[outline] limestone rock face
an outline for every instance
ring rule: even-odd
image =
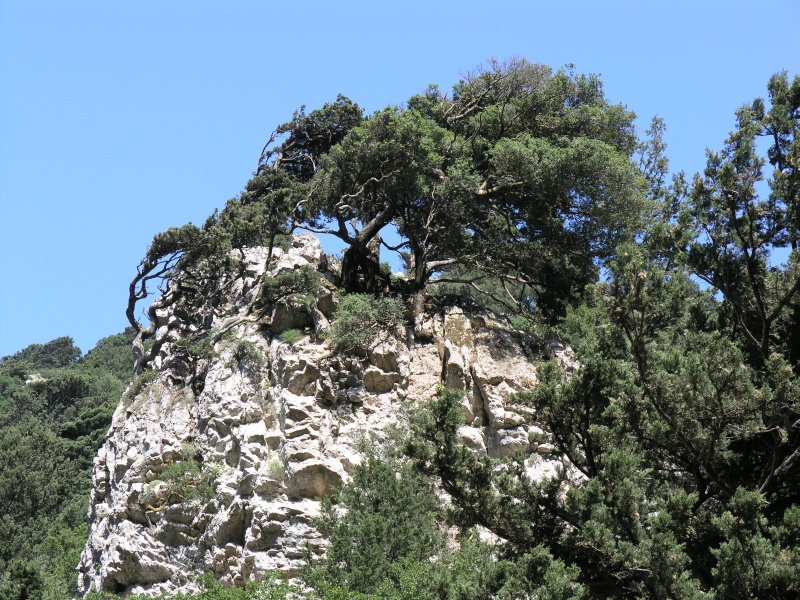
[[[361,460],[357,441],[370,432],[377,435],[419,401],[434,395],[441,384],[465,391],[462,439],[473,451],[499,457],[522,451],[541,477],[551,471],[546,454],[549,449],[529,409],[509,401],[513,393],[536,385],[536,366],[543,358],[536,341],[489,316],[473,316],[456,309],[424,316],[425,342],[414,343],[404,330],[380,339],[363,357],[338,354],[316,336],[327,327],[336,303],[335,285],[329,285],[312,306],[290,299],[254,310],[263,278],[309,266],[321,273],[323,283],[337,281],[315,236],[297,235],[288,250],[277,249],[268,266],[266,249],[252,248],[240,255],[242,267],[219,286],[220,293],[192,313],[178,303],[162,310],[156,342],[161,345],[150,379],[140,379],[123,395],[105,442],[94,461],[89,538],[79,567],[81,591],[106,590],[125,595],[193,591],[195,578],[206,571],[232,584],[276,570],[293,576],[301,566],[307,547],[315,557],[324,554],[327,542],[314,527],[322,499],[344,483]],[[567,348],[552,346],[551,352],[570,367],[572,360]],[[296,328],[304,335],[289,345],[278,334]],[[205,340],[204,352],[193,350],[186,340]]]

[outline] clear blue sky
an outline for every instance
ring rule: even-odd
[[[493,57],[521,56],[556,67],[572,62],[579,72],[600,73],[608,97],[636,111],[644,128],[654,114],[666,119],[672,168],[692,172],[703,168],[705,147],[718,148],[733,125],[733,110],[762,94],[770,74],[785,69],[793,76],[800,72],[800,3],[796,0],[481,1],[359,1],[338,0],[248,1],[0,0],[0,356],[67,334],[86,352],[101,338],[122,331],[129,282],[154,233],[191,221],[199,223],[243,188],[271,131],[303,103],[313,110],[342,92],[370,111],[401,102],[434,82],[448,89],[463,72]]]

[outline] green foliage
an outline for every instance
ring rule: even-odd
[[[315,162],[321,156],[329,152],[332,147],[342,141],[352,128],[361,122],[363,110],[348,98],[340,94],[333,103],[326,103],[322,108],[306,114],[304,106],[294,113],[292,120],[279,126],[273,134],[270,143],[280,136],[287,136],[285,141],[278,149],[265,147],[259,162],[259,173],[266,168],[288,172],[295,179],[302,181],[309,181],[316,171]],[[270,161],[277,153],[277,161]]]
[[[77,579],[75,569],[87,534],[86,513],[90,485],[92,461],[107,432],[113,413],[131,373],[130,343],[133,331],[102,339],[92,351],[82,357],[70,338],[59,338],[43,345],[36,344],[0,361],[0,540],[0,598],[40,598],[48,600],[72,597],[76,592]]]
[[[266,358],[253,341],[239,339],[236,343],[234,350],[234,359],[241,365],[245,365],[257,370],[263,368],[266,362]]]
[[[392,198],[385,211],[398,213],[394,218],[408,251],[410,275],[416,287],[424,284],[444,266],[447,280],[454,268],[483,272],[461,281],[478,281],[489,274],[526,283],[518,302],[534,302],[543,310],[555,311],[560,298],[567,298],[595,276],[594,261],[611,256],[626,227],[633,232],[643,204],[639,180],[630,160],[634,145],[630,123],[631,114],[606,102],[597,78],[558,72],[522,60],[493,64],[461,81],[450,99],[433,87],[424,97],[411,98],[407,113],[391,115],[392,124],[381,128],[370,120],[354,130],[341,146],[350,164],[361,164],[355,133],[362,130],[369,141],[387,147],[386,156],[381,155],[381,192],[386,181],[386,198]],[[363,210],[376,214],[374,193]],[[384,165],[398,166],[390,174]]]
[[[37,370],[58,368],[67,366],[77,360],[81,355],[80,349],[75,346],[71,337],[61,337],[44,344],[33,344],[11,356],[3,357],[0,363],[4,370],[22,365],[32,373]]]
[[[10,564],[6,576],[0,583],[0,597],[12,600],[39,600],[43,598],[43,591],[44,583],[40,572],[35,565],[23,560],[15,560]]]
[[[201,465],[202,457],[194,446],[187,444],[182,449],[182,458],[165,465],[158,475],[158,479],[148,484],[139,500],[151,510],[158,511],[172,504],[183,502],[197,501],[206,502],[215,496],[214,486],[216,477],[220,474],[220,465]]]
[[[335,313],[334,320],[329,333],[329,338],[334,349],[343,352],[354,352],[367,350],[372,345],[379,334],[386,334],[402,323],[405,310],[404,304],[399,298],[391,297],[377,298],[373,296],[364,294],[349,294],[342,297]]]
[[[448,519],[461,528],[482,525],[503,539],[498,553],[512,565],[505,587],[520,596],[556,577],[563,593],[581,591],[594,597],[703,598],[800,597],[797,516],[800,475],[800,382],[797,377],[796,296],[800,286],[794,254],[785,265],[771,266],[771,251],[784,245],[794,249],[795,225],[789,218],[795,199],[782,197],[774,186],[792,182],[775,175],[769,199],[759,199],[757,185],[764,160],[757,156],[755,138],[774,128],[776,114],[785,115],[786,105],[766,109],[758,101],[738,112],[738,126],[721,154],[710,154],[705,176],[686,194],[679,176],[672,189],[651,192],[666,199],[641,244],[620,244],[605,281],[587,288],[580,305],[570,309],[558,329],[575,350],[581,369],[568,377],[555,361],[541,368],[539,386],[515,399],[530,406],[555,445],[553,456],[568,465],[546,480],[531,480],[521,461],[479,458],[461,444],[457,433],[463,417],[458,394],[447,391],[414,421],[416,434],[406,446],[419,469],[436,477],[453,502]],[[797,109],[787,120],[775,144],[792,147]],[[792,86],[779,77],[770,84],[786,91]],[[702,290],[691,275],[715,287]],[[777,146],[770,151],[778,162]]]
[[[308,579],[314,586],[323,588],[333,585],[346,585],[348,589],[363,593],[375,593],[387,578],[392,578],[393,564],[402,561],[422,562],[431,557],[443,544],[436,522],[439,510],[439,502],[428,480],[411,470],[408,466],[383,461],[369,454],[353,475],[353,483],[342,491],[337,503],[347,512],[340,515],[336,506],[327,503],[324,510],[322,529],[330,535],[331,544],[323,564],[319,565]]]
[[[0,430],[0,472],[2,476],[0,483],[0,512],[3,516],[2,526],[5,534],[3,538],[7,541],[0,553],[0,558],[7,560],[18,553],[10,540],[16,539],[16,532],[21,531],[34,520],[56,512],[63,495],[71,495],[80,484],[79,467],[64,454],[67,444],[45,425],[29,418],[21,424]]]
[[[75,568],[79,561],[88,536],[88,527],[86,523],[82,523],[72,528],[62,528],[49,534],[42,544],[42,552],[41,557],[42,565],[41,570],[44,581],[44,589],[43,598],[55,600],[67,596],[73,596],[77,594],[77,582],[75,574]]]
[[[281,333],[280,336],[281,341],[287,344],[293,344],[304,337],[303,333],[296,329],[288,329]]]
[[[342,490],[335,504],[326,503],[320,527],[330,536],[331,546],[326,557],[303,575],[305,582],[313,587],[318,597],[325,599],[474,599],[536,597],[547,598],[582,598],[586,590],[576,582],[576,569],[567,567],[542,548],[536,549],[515,563],[497,555],[495,546],[478,540],[476,532],[464,529],[455,549],[448,544],[442,522],[444,515],[441,502],[434,492],[431,480],[390,447],[375,447],[374,442],[366,444],[366,458],[354,472],[353,481]],[[451,390],[443,390],[442,397],[445,403],[459,403],[461,395]],[[424,413],[418,417],[425,420],[431,413]]]
[[[800,301],[800,255],[800,167],[797,163],[800,145],[796,135],[800,129],[800,76],[789,82],[786,72],[771,77],[768,87],[771,103],[768,110],[763,99],[759,98],[737,110],[737,129],[730,134],[721,152],[709,152],[706,169],[702,175],[696,174],[689,190],[684,185],[676,186],[677,226],[671,229],[673,250],[693,274],[718,290],[725,300],[731,319],[737,324],[747,351],[753,353],[763,363],[776,349],[795,365],[800,359]],[[787,263],[779,268],[770,267],[770,252],[777,247],[791,250]],[[768,161],[775,169],[767,182],[770,192],[766,198],[758,191]],[[758,154],[758,137],[764,137],[770,144],[766,159]],[[778,336],[780,344],[773,343]]]
[[[210,336],[205,336],[197,337],[191,336],[181,338],[175,342],[175,347],[177,352],[182,354],[195,361],[199,359],[208,360],[219,356],[214,347],[214,343]]]
[[[513,297],[506,294],[498,294],[497,291],[503,289],[503,281],[497,278],[490,277],[484,272],[474,269],[470,270],[451,268],[447,277],[431,282],[426,293],[428,301],[434,306],[442,308],[456,306],[468,311],[489,311],[499,315],[519,315],[521,310],[527,310],[514,301]]]
[[[535,339],[543,342],[560,338],[557,327],[544,322],[534,316],[513,315],[509,317],[509,324],[518,330],[528,334]]]
[[[281,481],[285,481],[286,477],[286,469],[279,455],[272,455],[267,461],[266,465],[267,467],[267,472],[274,478]]]
[[[290,297],[294,297],[307,304],[313,301],[319,291],[321,283],[321,277],[319,273],[310,267],[304,267],[300,269],[281,273],[273,277],[265,277],[262,283],[261,295],[267,306],[273,306],[280,301]]]
[[[132,402],[134,398],[147,388],[147,386],[156,381],[158,376],[158,372],[153,370],[148,369],[135,377],[126,391],[122,399],[122,403],[127,403]]]
[[[515,397],[547,432],[558,468],[547,478],[533,480],[520,456],[492,460],[462,444],[463,392],[442,388],[401,433],[404,454],[365,443],[366,457],[334,500],[325,505],[320,526],[331,538],[327,556],[303,574],[312,597],[361,599],[596,598],[800,598],[800,324],[800,79],[780,72],[768,82],[769,100],[757,99],[738,110],[736,125],[720,152],[709,152],[706,170],[688,182],[681,173],[667,187],[662,121],[655,119],[643,140],[635,135],[632,112],[606,101],[598,78],[514,60],[466,74],[448,95],[433,86],[425,93],[364,118],[360,108],[345,97],[307,114],[302,108],[270,138],[246,190],[200,228],[190,224],[156,235],[131,285],[128,315],[134,330],[105,340],[83,358],[69,337],[31,346],[0,362],[0,598],[58,598],[75,595],[74,567],[86,530],[84,511],[91,463],[127,379],[127,344],[135,334],[140,354],[153,330],[134,321],[133,309],[152,283],[170,280],[183,319],[201,327],[207,318],[196,306],[220,298],[219,276],[237,268],[235,248],[282,243],[295,226],[332,234],[345,241],[341,285],[349,294],[343,295],[329,336],[335,351],[362,352],[404,321],[405,305],[393,292],[410,296],[415,317],[427,292],[434,303],[492,310],[531,335],[548,339],[556,332],[575,350],[580,369],[567,375],[555,360],[541,366],[538,386]],[[180,458],[165,466],[142,499],[155,511],[177,502],[211,498],[219,465],[203,465],[196,449],[187,447]],[[302,268],[264,279],[260,292],[265,311],[283,300],[312,303],[322,284],[319,272]],[[230,590],[206,575],[199,594],[174,598],[212,600],[290,597],[289,586],[276,578]],[[390,224],[398,231],[407,274],[394,279],[377,252],[379,235]],[[175,344],[191,366],[214,356],[213,343],[202,331]],[[263,367],[263,357],[251,342],[239,341],[232,350],[238,364]],[[129,388],[128,400],[144,390],[157,374],[146,369]],[[283,462],[272,456],[266,467],[274,477],[285,477]],[[495,534],[496,546],[477,540],[476,526]],[[457,544],[447,544],[446,526],[458,528]],[[301,333],[290,329],[280,339],[291,344]],[[445,491],[450,503],[443,510],[436,490]]]
[[[131,349],[131,342],[135,332],[129,327],[124,333],[104,338],[98,341],[97,345],[86,353],[80,360],[80,370],[98,373],[108,373],[120,381],[126,381],[130,379],[132,370]]]
[[[502,63],[496,61],[464,77],[448,96],[433,85],[425,94],[412,97],[404,107],[390,106],[365,118],[362,109],[344,96],[307,114],[304,107],[272,133],[262,152],[257,172],[241,193],[199,228],[191,223],[156,235],[131,284],[127,316],[142,341],[155,334],[154,313],[148,327],[135,320],[135,304],[152,293],[148,286],[170,279],[188,303],[217,294],[216,277],[237,267],[231,250],[261,244],[271,249],[296,228],[334,235],[345,243],[340,282],[346,292],[380,294],[387,290],[422,295],[431,281],[467,284],[481,288],[480,294],[555,319],[579,299],[582,288],[596,277],[599,266],[613,256],[618,242],[632,239],[640,232],[647,206],[648,183],[660,181],[664,169],[657,125],[650,145],[636,140],[632,113],[607,101],[598,78],[515,59]],[[380,232],[391,225],[402,238],[395,249],[407,257],[407,277],[395,279],[379,261]],[[288,295],[314,293],[314,282],[302,281],[305,275],[283,274],[265,282],[262,295],[268,306]],[[642,171],[635,161],[642,155]]]

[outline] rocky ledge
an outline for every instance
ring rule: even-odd
[[[335,286],[329,285],[310,306],[287,298],[257,319],[250,313],[264,277],[309,267],[323,274],[323,283],[336,280],[334,262],[324,254],[316,237],[300,234],[287,250],[277,250],[268,266],[266,250],[257,247],[241,253],[242,268],[225,283],[224,302],[214,305],[209,330],[225,334],[209,336],[206,353],[187,367],[186,335],[198,331],[178,302],[159,313],[158,352],[152,372],[141,377],[124,393],[105,442],[94,462],[89,538],[79,567],[81,591],[105,590],[128,595],[195,590],[195,578],[206,571],[232,584],[276,570],[292,576],[303,563],[306,551],[317,557],[325,553],[326,541],[313,526],[323,498],[343,483],[362,458],[357,448],[365,435],[380,435],[387,425],[398,422],[416,402],[434,395],[440,385],[465,390],[463,440],[476,452],[503,457],[519,451],[529,456],[529,467],[542,475],[555,466],[547,458],[550,448],[529,409],[509,402],[513,393],[536,385],[536,366],[542,355],[539,343],[488,315],[475,316],[453,309],[425,316],[426,342],[417,344],[404,329],[385,336],[361,356],[337,354],[318,336],[329,324],[336,306]],[[572,366],[568,349],[549,347],[568,369]],[[284,341],[279,334],[293,328],[304,334],[297,340]]]

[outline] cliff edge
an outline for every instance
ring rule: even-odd
[[[530,457],[530,469],[543,473],[554,467],[546,458],[549,450],[530,410],[509,402],[512,393],[536,385],[536,365],[542,358],[539,342],[488,315],[468,315],[456,307],[424,315],[425,340],[421,342],[401,326],[378,337],[365,353],[338,353],[323,339],[337,308],[335,261],[324,254],[314,235],[295,235],[287,249],[276,249],[268,266],[266,249],[254,248],[237,252],[240,267],[220,281],[216,295],[203,306],[188,306],[176,301],[158,312],[157,355],[150,366],[123,395],[105,441],[94,462],[89,538],[79,566],[79,589],[148,594],[195,590],[195,577],[206,572],[233,584],[277,570],[291,576],[302,566],[307,551],[315,558],[325,553],[326,541],[313,526],[321,500],[344,483],[360,460],[359,441],[397,422],[419,401],[436,394],[440,385],[465,390],[463,440],[476,452],[503,457],[519,450]],[[265,279],[305,269],[320,274],[321,291],[312,299],[289,295],[269,305],[257,303]],[[569,351],[550,348],[570,367]]]

